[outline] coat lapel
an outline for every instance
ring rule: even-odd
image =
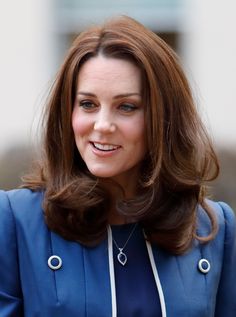
[[[87,248],[80,245],[79,243],[66,241],[56,234],[51,233],[52,254],[57,255],[62,259],[62,267],[59,269],[54,271],[55,277],[55,286],[58,299],[58,303],[64,312],[61,316],[80,317],[84,316],[89,317],[111,317],[111,296],[109,272],[107,239],[96,247],[92,248],[91,247]]]
[[[164,251],[154,247],[153,248],[154,257],[158,272],[163,291],[166,304],[167,316],[172,317],[178,316],[185,317],[191,316],[192,317],[209,317],[207,311],[206,276],[198,271],[198,262],[201,258],[201,254],[198,248],[194,248],[189,254],[178,256],[172,256]]]

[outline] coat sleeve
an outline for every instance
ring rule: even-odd
[[[0,317],[23,317],[23,311],[22,296],[21,292],[19,272],[18,261],[17,243],[14,219],[9,200],[8,201],[7,193],[3,191],[0,191]]]
[[[234,214],[232,210],[228,205],[224,203],[220,203],[224,214],[225,223],[224,221],[225,228],[224,243],[224,250],[223,263],[221,275],[220,282],[217,294],[215,317],[235,317],[236,315],[236,227],[235,218]]]

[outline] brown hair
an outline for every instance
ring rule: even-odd
[[[38,172],[25,179],[24,187],[45,191],[44,202],[45,218],[49,227],[67,239],[78,241],[86,245],[97,243],[105,237],[110,205],[110,196],[98,179],[89,173],[76,148],[71,123],[71,119],[76,90],[78,74],[81,66],[88,59],[99,54],[106,56],[131,60],[141,69],[143,82],[143,100],[146,105],[146,124],[148,140],[148,154],[144,161],[140,178],[139,194],[131,200],[122,199],[116,203],[119,212],[131,216],[142,224],[149,240],[175,254],[181,254],[189,248],[194,238],[203,241],[210,241],[217,232],[217,224],[213,213],[205,201],[205,183],[217,177],[219,169],[217,159],[211,143],[196,110],[188,83],[175,53],[162,39],[139,23],[128,17],[121,17],[81,33],[74,42],[57,76],[47,105],[45,117],[45,155]],[[203,206],[212,223],[212,229],[207,237],[197,237],[196,211],[199,204]]]

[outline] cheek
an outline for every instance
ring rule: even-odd
[[[146,136],[146,129],[145,125],[144,120],[143,118],[138,118],[140,119],[134,120],[131,124],[129,121],[129,124],[123,125],[123,134],[128,142],[134,146],[139,146],[139,148],[145,151],[146,147],[147,147]]]
[[[88,124],[87,120],[84,119],[82,115],[79,115],[77,111],[74,111],[72,115],[72,128],[74,132],[75,136],[81,136],[85,134],[87,132],[88,128]]]
[[[129,133],[130,137],[137,141],[137,142],[141,141],[147,137],[145,137],[146,133],[146,132],[144,120],[142,117],[137,120],[134,121],[133,124],[128,127],[129,131]]]

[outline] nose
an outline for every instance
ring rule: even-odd
[[[102,112],[101,112],[96,119],[96,120],[94,124],[94,130],[99,132],[106,133],[111,133],[115,131],[116,130],[116,126],[112,119],[112,116],[106,113]]]

